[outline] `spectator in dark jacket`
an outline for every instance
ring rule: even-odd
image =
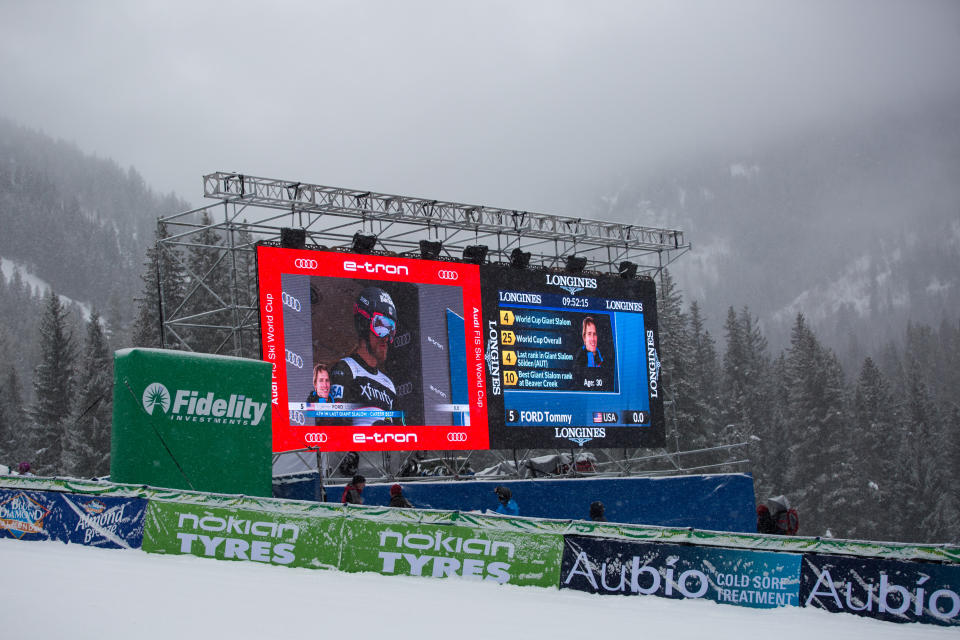
[[[364,476],[357,474],[353,478],[350,484],[345,487],[341,502],[344,504],[363,504],[362,492],[365,487],[365,480]]]
[[[390,491],[390,495],[391,497],[389,507],[412,508],[413,506],[410,502],[402,493],[402,488],[400,484],[396,483],[391,486]]]
[[[758,533],[773,534],[777,532],[775,523],[771,515],[768,507],[764,504],[759,504],[756,509],[757,517],[757,523],[756,527]]]
[[[600,501],[595,501],[590,504],[590,519],[593,521],[606,522],[607,518],[605,516],[605,505]]]

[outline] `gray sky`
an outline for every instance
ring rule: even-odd
[[[551,1],[457,2],[247,2],[107,1],[60,2],[0,0],[0,115],[78,145],[84,151],[134,166],[157,191],[175,191],[194,205],[203,203],[201,175],[217,170],[575,216],[615,178],[655,172],[707,149],[742,153],[771,138],[825,122],[841,122],[956,94],[960,88],[960,1],[872,0],[555,2]]]

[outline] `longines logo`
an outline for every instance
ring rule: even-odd
[[[294,260],[294,267],[302,269],[317,269],[319,264],[316,259],[307,259],[299,258]]]
[[[550,285],[556,285],[574,295],[579,291],[585,288],[597,289],[597,282],[595,278],[591,278],[556,274],[546,274],[546,283]]]

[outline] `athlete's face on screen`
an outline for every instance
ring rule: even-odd
[[[595,352],[597,348],[597,337],[596,326],[592,323],[586,323],[583,334],[584,347],[591,352]]]
[[[324,398],[329,397],[330,391],[330,380],[329,373],[324,370],[320,370],[315,377],[314,386],[319,397]]]
[[[369,341],[371,354],[375,357],[378,367],[383,365],[387,358],[387,353],[391,338],[390,336],[378,337],[371,335]]]

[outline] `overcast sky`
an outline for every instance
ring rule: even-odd
[[[333,1],[278,2],[74,1],[61,2],[0,0],[0,115],[136,169],[157,191],[174,191],[193,204],[203,204],[201,175],[219,170],[400,194],[571,215],[618,177],[656,172],[710,148],[740,154],[772,138],[826,122],[838,122],[956,95],[960,86],[960,2],[953,0],[745,0],[586,2],[534,1],[461,2]]]

